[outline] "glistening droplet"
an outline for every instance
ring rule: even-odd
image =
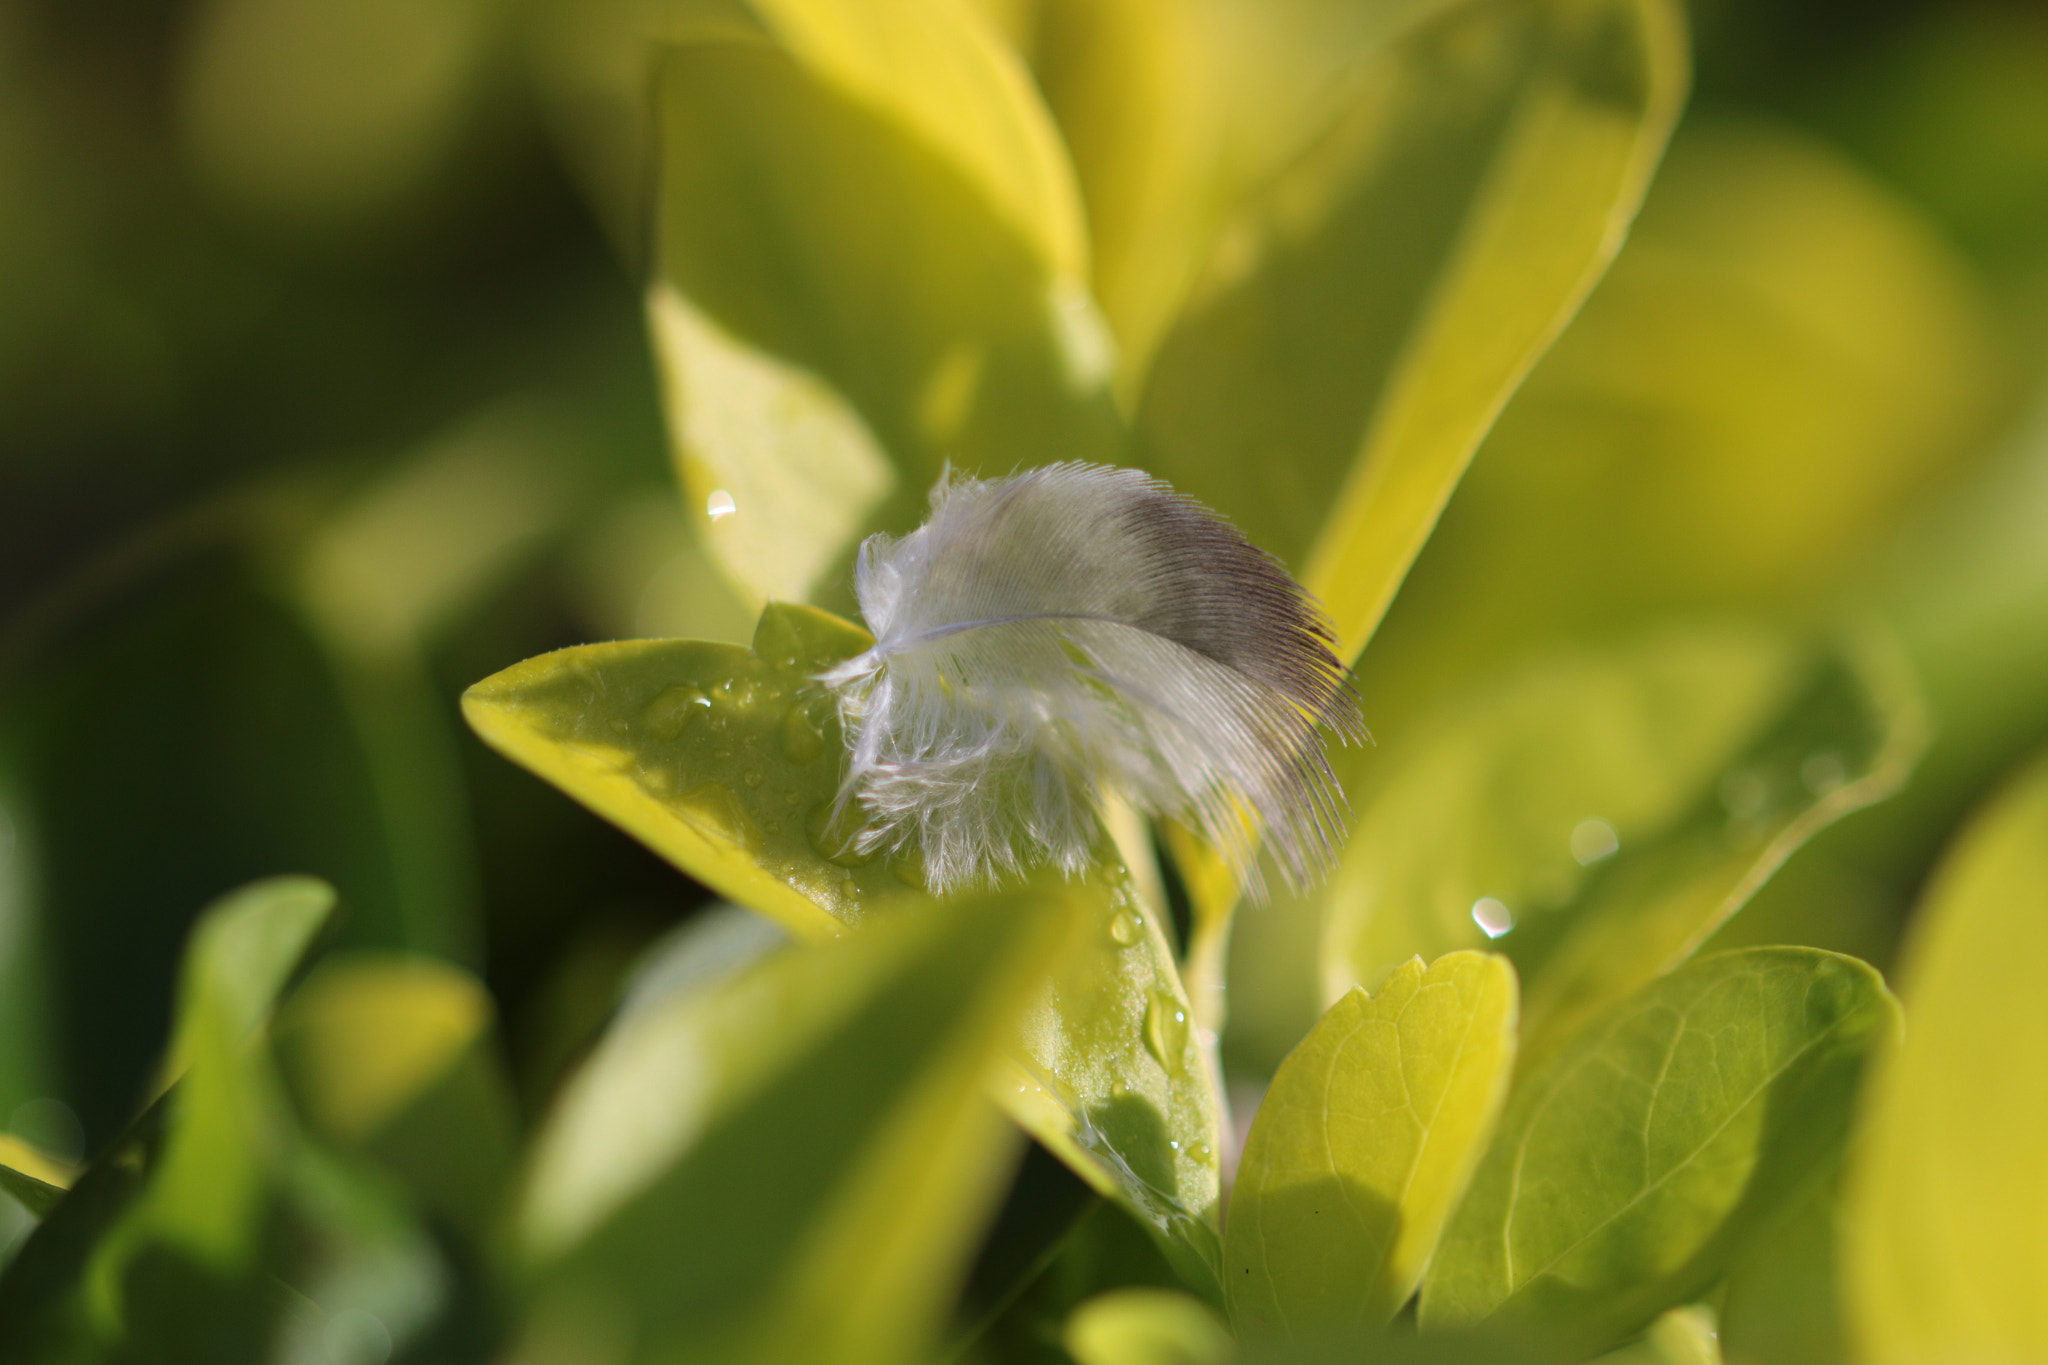
[[[659,694],[642,710],[642,722],[651,736],[660,742],[673,742],[701,716],[708,713],[712,705],[711,699],[702,689],[691,686],[669,687]]]
[[[792,705],[781,723],[781,740],[785,756],[794,764],[808,764],[823,755],[825,747],[823,729],[812,715],[812,708],[818,705],[814,702]]]
[[[1146,1047],[1169,1073],[1178,1074],[1182,1068],[1189,1030],[1186,1007],[1161,991],[1153,990],[1148,996],[1143,1025],[1143,1038]]]
[[[1490,939],[1498,938],[1510,931],[1515,925],[1515,918],[1511,909],[1496,897],[1484,897],[1474,903],[1471,914],[1474,921]]]
[[[1140,942],[1144,932],[1144,923],[1141,915],[1133,909],[1125,907],[1115,911],[1110,918],[1108,926],[1109,937],[1120,947],[1131,947]]]

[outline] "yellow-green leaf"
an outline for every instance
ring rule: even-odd
[[[2048,1176],[2040,1160],[2048,1124],[2048,927],[2048,765],[2037,761],[1956,841],[1923,902],[1903,979],[1909,1026],[1904,1044],[1881,1066],[1863,1116],[1862,1138],[1846,1202],[1841,1257],[1858,1359],[1869,1362],[2026,1361],[2048,1356]]]
[[[1228,1365],[1234,1354],[1230,1332],[1206,1303],[1185,1294],[1163,1289],[1127,1288],[1102,1293],[1081,1304],[1069,1317],[1062,1332],[1062,1343],[1078,1365]]]
[[[1798,845],[1835,818],[1896,789],[1924,742],[1922,720],[1910,688],[1881,649],[1811,643],[1760,627],[1694,626],[1662,630],[1618,648],[1547,659],[1444,711],[1383,775],[1360,812],[1350,848],[1328,889],[1323,966],[1328,997],[1378,978],[1405,957],[1494,942],[1516,962],[1525,986],[1524,1063],[1552,1048],[1600,1009],[1687,958]]]
[[[658,96],[655,276],[649,300],[679,469],[694,509],[702,509],[711,549],[738,584],[756,597],[803,598],[830,587],[862,530],[913,526],[944,463],[999,472],[1068,457],[1117,461],[1122,431],[1108,391],[1114,347],[1087,291],[1086,238],[1066,156],[1025,71],[980,19],[954,0],[760,0],[752,25],[686,30],[662,50]]]
[[[858,812],[831,824],[844,767],[844,744],[832,699],[811,679],[868,644],[865,633],[816,609],[778,605],[763,612],[752,650],[698,642],[638,641],[573,648],[522,663],[470,688],[463,701],[469,721],[490,744],[623,828],[727,899],[766,914],[805,940],[836,936],[886,903],[925,899],[916,860],[861,856],[847,847]],[[1034,1007],[1001,1093],[1014,1116],[1100,1190],[1119,1199],[1157,1235],[1195,1285],[1217,1293],[1220,1111],[1207,1053],[1163,932],[1118,867],[1107,865],[1096,929],[1065,949],[1048,995]]]
[[[593,1294],[609,1308],[607,1330],[625,1342],[618,1360],[873,1361],[912,1359],[933,1337],[948,1289],[947,1276],[999,1186],[1007,1147],[983,1082],[1066,937],[1085,930],[1094,896],[1051,879],[1035,889],[958,897],[885,917],[844,941],[797,948],[774,956],[709,990],[673,994],[619,1025],[572,1084],[540,1140],[519,1231],[539,1281],[528,1334],[543,1339]]]
[[[419,1200],[480,1241],[494,1233],[499,1203],[515,1160],[516,1140],[509,1085],[494,1047],[492,1003],[482,984],[465,971],[430,959],[390,954],[361,954],[324,961],[286,1005],[272,1031],[282,1072],[311,1129],[348,1149],[362,1151],[401,1177]]]
[[[1292,564],[1331,610],[1346,659],[1363,647],[1498,409],[1570,315],[1618,247],[1675,117],[1686,75],[1678,12],[1662,0],[1488,0],[1449,8],[1363,60],[1343,81],[1339,112],[1315,142],[1227,224],[1203,282],[1160,349],[1137,416],[1140,457],[1183,489],[1231,515],[1255,542]]]
[[[1865,1053],[1897,1030],[1898,1010],[1873,969],[1853,959],[1805,948],[1761,948],[1723,954],[1689,964],[1613,1007],[1515,1087],[1498,1133],[1443,1239],[1423,1287],[1419,1320],[1425,1331],[1488,1319],[1577,1342],[1586,1351],[1616,1345],[1670,1307],[1689,1301],[1722,1276],[1742,1243],[1839,1157]]]
[[[1444,1224],[1492,1133],[1513,1065],[1517,997],[1513,969],[1499,956],[1457,951],[1425,968],[1418,958],[1396,970],[1371,998],[1356,987],[1335,1005],[1275,1074],[1246,1143],[1226,1228],[1224,1282],[1233,1320],[1242,1331],[1293,1334],[1382,1326],[1414,1292]]]

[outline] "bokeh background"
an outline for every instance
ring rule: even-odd
[[[521,1100],[531,1114],[602,1024],[636,952],[709,898],[626,836],[481,748],[456,714],[462,687],[521,658],[580,641],[669,634],[744,641],[751,620],[691,539],[703,516],[675,493],[641,307],[640,224],[575,89],[571,28],[546,0],[7,0],[0,10],[0,1124],[62,1156],[109,1140],[149,1091],[163,1048],[178,950],[194,913],[218,893],[268,873],[312,872],[340,888],[343,943],[420,948],[479,968],[499,1003]],[[1491,436],[1358,671],[1368,719],[1390,764],[1433,708],[1564,642],[1600,640],[1678,613],[1888,621],[1926,688],[1936,740],[1909,789],[1809,845],[1727,932],[1727,942],[1805,941],[1886,962],[1940,845],[1989,785],[2048,736],[2048,9],[1968,0],[1700,0],[1694,97],[1629,246]],[[1316,1017],[1312,926],[1252,910],[1240,919],[1227,1061],[1256,1079]]]

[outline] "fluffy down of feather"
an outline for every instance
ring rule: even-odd
[[[1262,837],[1289,883],[1301,887],[1325,873],[1341,836],[1344,803],[1327,761],[1322,728],[1352,742],[1366,734],[1323,614],[1281,566],[1214,513],[1141,471],[1066,462],[995,480],[945,479],[933,490],[931,519],[904,538],[873,537],[861,547],[855,588],[876,646],[822,676],[835,693],[852,755],[839,801],[858,800],[866,820],[852,839],[861,853],[920,851],[927,884],[941,892],[1045,861],[1078,873],[1099,846],[1102,799],[1113,790],[1142,810],[1190,824],[1226,855],[1248,892],[1260,893],[1256,859]]]

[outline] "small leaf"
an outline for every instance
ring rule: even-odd
[[[1842,815],[1897,788],[1925,737],[1915,696],[1882,650],[1817,645],[1763,628],[1695,626],[1662,630],[1617,650],[1558,656],[1446,710],[1384,775],[1361,810],[1350,848],[1328,890],[1323,963],[1326,993],[1373,981],[1404,957],[1494,942],[1515,961],[1525,983],[1524,1067],[1571,1035],[1589,1016],[1690,956],[1807,837]]]
[[[1161,1289],[1132,1288],[1109,1291],[1086,1301],[1068,1318],[1061,1341],[1078,1365],[1228,1365],[1234,1354],[1230,1332],[1207,1304],[1188,1295]]]
[[[1721,1365],[1722,1357],[1713,1314],[1699,1307],[1673,1308],[1659,1316],[1640,1340],[1600,1356],[1592,1365]]]
[[[871,643],[859,629],[812,608],[776,605],[763,612],[752,651],[695,642],[643,641],[579,647],[529,660],[472,687],[463,700],[470,722],[490,744],[625,829],[726,898],[770,916],[803,940],[836,936],[886,903],[924,899],[915,862],[861,857],[846,847],[855,825],[829,823],[845,764],[839,720],[815,675]],[[1012,1114],[1100,1191],[1119,1199],[1162,1241],[1194,1284],[1217,1294],[1220,1108],[1202,1040],[1163,932],[1120,873],[1110,873],[1098,929],[1067,948],[1017,1050],[1017,1071],[1000,1089]]]
[[[508,1083],[493,1047],[493,1006],[480,981],[457,968],[423,958],[365,954],[324,961],[286,1005],[273,1029],[281,1070],[311,1129],[346,1149],[364,1152],[401,1178],[420,1201],[481,1242],[494,1231],[499,1200],[512,1174],[517,1139]]]
[[[998,1186],[1006,1147],[982,1083],[1065,938],[1083,927],[1092,896],[1051,882],[1038,889],[958,898],[882,918],[848,940],[780,953],[718,988],[669,997],[614,1031],[571,1086],[540,1140],[520,1232],[541,1280],[532,1333],[591,1293],[600,1293],[633,1345],[621,1360],[670,1360],[687,1345],[692,1360],[895,1360],[913,1358],[936,1329],[948,1288],[945,1267],[958,1259]]]
[[[1513,1064],[1516,992],[1513,969],[1500,957],[1458,951],[1425,968],[1418,958],[1395,971],[1372,998],[1356,988],[1335,1005],[1277,1072],[1246,1142],[1226,1229],[1224,1281],[1233,1319],[1241,1331],[1294,1334],[1384,1325],[1413,1294],[1446,1220],[1490,1138]]]
[[[1919,912],[1903,978],[1911,1025],[1903,1046],[1885,1059],[1870,1092],[1845,1205],[1841,1253],[1857,1358],[1877,1365],[1938,1360],[2023,1361],[2048,1355],[2048,1313],[2040,1290],[2048,1273],[2048,1178],[2040,1159],[2048,1120],[2048,1016],[2042,984],[2048,965],[2048,763],[2037,762],[1964,830],[1939,869]]]
[[[1444,1238],[1424,1286],[1419,1319],[1425,1330],[1494,1318],[1575,1339],[1590,1351],[1613,1345],[1720,1278],[1741,1242],[1837,1157],[1847,1131],[1851,1101],[1866,1050],[1897,1030],[1897,1008],[1874,971],[1858,961],[1811,949],[1767,948],[1723,954],[1688,965],[1618,1004],[1526,1077],[1513,1093],[1496,1138]]]

